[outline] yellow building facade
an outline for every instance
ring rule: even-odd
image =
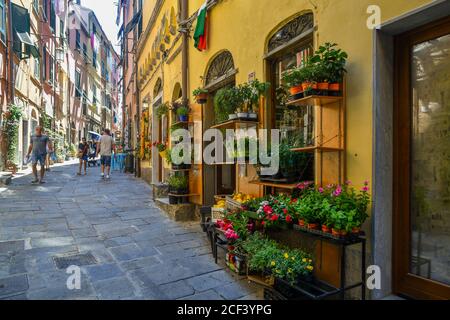
[[[246,83],[254,79],[271,82],[273,88],[279,75],[278,66],[286,67],[294,57],[288,55],[294,50],[307,49],[313,51],[326,42],[335,43],[348,54],[347,73],[345,80],[344,159],[342,166],[343,175],[339,182],[351,181],[360,186],[366,180],[371,181],[373,193],[372,219],[363,227],[370,238],[370,261],[380,266],[383,276],[383,288],[373,293],[373,297],[382,297],[394,291],[401,291],[392,268],[395,252],[391,223],[395,209],[392,200],[392,145],[381,142],[392,138],[392,127],[379,126],[379,111],[391,115],[393,107],[386,111],[382,105],[390,106],[393,100],[388,91],[393,89],[381,87],[383,80],[393,79],[392,63],[394,38],[402,33],[446,16],[440,7],[446,1],[410,0],[391,1],[385,0],[370,1],[362,0],[289,0],[207,1],[208,13],[207,49],[201,52],[196,49],[192,37],[196,24],[197,13],[205,0],[188,0],[187,5],[187,19],[180,19],[180,1],[145,1],[143,10],[144,34],[138,46],[138,64],[141,111],[147,110],[148,124],[141,137],[142,143],[168,140],[168,130],[175,121],[173,113],[169,113],[167,121],[156,118],[154,108],[162,102],[173,103],[182,97],[183,72],[187,72],[187,93],[191,110],[189,120],[192,124],[195,142],[200,142],[204,131],[212,126],[211,119],[214,115],[213,101],[215,92],[221,87]],[[253,167],[220,170],[200,164],[190,169],[190,202],[199,205],[211,205],[215,195],[222,194],[220,185],[234,184],[234,191],[259,196],[268,191],[264,186],[252,183],[255,173]],[[260,101],[259,128],[274,128],[279,119],[274,100],[275,94],[272,89],[270,95]],[[155,148],[151,146],[146,166],[149,173],[148,182],[161,183],[168,174]],[[182,69],[182,34],[180,30],[189,30],[187,70]],[[203,105],[197,104],[191,92],[198,87],[209,90],[208,102]],[[383,153],[388,160],[383,160]]]

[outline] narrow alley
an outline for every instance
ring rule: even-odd
[[[257,299],[257,288],[249,285],[245,279],[237,278],[214,262],[209,244],[198,223],[188,224],[173,222],[154,206],[151,196],[151,189],[146,183],[129,175],[114,172],[111,181],[101,181],[99,168],[91,168],[87,176],[76,177],[76,165],[55,166],[49,174],[45,185],[35,186],[30,184],[31,176],[27,175],[16,178],[8,188],[0,188],[0,299],[185,299]],[[66,274],[66,268],[72,265],[81,266],[81,289],[69,290],[66,284],[70,274]]]

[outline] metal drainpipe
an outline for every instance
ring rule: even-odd
[[[187,103],[188,99],[188,59],[189,47],[188,49],[189,41],[189,32],[183,32],[182,39],[182,97],[183,103]],[[181,20],[184,21],[188,19],[188,0],[181,0]]]
[[[135,44],[134,53],[134,58],[133,56],[134,64],[135,79],[136,91],[136,132],[135,134],[140,136],[140,95],[138,81],[138,71],[137,52],[137,48]],[[141,177],[141,161],[138,156],[135,157],[136,165],[135,176],[140,177]],[[135,148],[139,143],[138,140],[137,139],[136,144]],[[138,155],[140,152],[140,150],[137,150]]]

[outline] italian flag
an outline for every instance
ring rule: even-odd
[[[194,44],[196,48],[200,51],[203,51],[207,49],[207,43],[208,25],[207,2],[206,0],[205,2],[201,7],[199,10],[197,17],[197,22],[193,38],[194,38]]]

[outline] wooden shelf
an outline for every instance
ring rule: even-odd
[[[188,197],[199,196],[199,194],[183,194],[185,195],[173,194],[169,193],[168,195],[174,197],[180,197],[178,198]]]
[[[309,96],[307,97],[306,97],[288,102],[287,105],[296,106],[323,106],[325,105],[337,103],[342,101],[344,97],[326,96]]]
[[[178,121],[180,122],[176,122],[171,125],[171,127],[179,125],[188,125],[193,124],[193,122],[187,121]]]
[[[345,150],[342,148],[332,147],[314,146],[310,146],[312,147],[295,148],[290,150],[293,152],[297,152],[312,153],[316,151],[321,152],[341,152]]]
[[[256,126],[259,125],[259,122],[255,121],[237,120],[230,120],[219,124],[217,124],[211,127],[211,129],[219,129],[234,128],[240,125],[252,125]]]
[[[295,183],[291,184],[282,184],[269,182],[265,182],[257,180],[253,181],[251,181],[248,183],[253,184],[254,184],[262,186],[278,188],[283,189],[293,190],[296,189],[300,182]]]

